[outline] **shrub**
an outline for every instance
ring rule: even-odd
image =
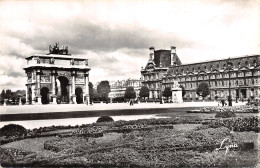
[[[27,132],[27,131],[23,126],[15,124],[8,124],[10,125],[6,125],[0,129],[0,132],[1,136],[18,136],[24,134],[28,133]]]
[[[210,123],[204,123],[209,125],[209,127],[215,128],[224,126],[235,131],[241,131],[239,132],[248,131],[252,131],[259,132],[260,127],[259,126],[259,121],[258,117],[245,117],[243,118],[239,118],[225,119],[221,119],[209,122]]]
[[[102,116],[98,118],[96,122],[98,123],[103,122],[110,122],[114,121],[112,117],[108,116]]]
[[[215,116],[217,118],[225,118],[236,117],[236,114],[234,112],[230,111],[219,111],[221,112],[217,112]]]

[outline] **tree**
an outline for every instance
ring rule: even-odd
[[[11,99],[12,93],[12,91],[8,89],[7,89],[5,93],[5,99]]]
[[[180,85],[180,88],[182,88],[182,97],[184,97],[186,93],[185,89],[183,85]]]
[[[136,98],[136,93],[133,87],[127,87],[125,93],[124,97],[127,99],[132,99]]]
[[[148,97],[149,97],[149,91],[148,87],[144,86],[142,87],[141,87],[139,95],[141,97],[145,97],[143,98]]]
[[[100,99],[100,95],[98,94],[97,90],[93,88],[93,100],[96,101]]]
[[[16,103],[14,102],[19,99],[18,96],[19,95],[15,92],[11,92],[11,98],[12,102]]]
[[[19,100],[21,97],[21,100],[22,104],[26,103],[26,90],[17,90],[16,93],[17,94],[17,98],[15,98]]]
[[[208,95],[210,94],[209,87],[207,83],[203,82],[202,83],[201,82],[196,90],[196,93],[201,96],[203,97],[203,99]]]
[[[98,93],[101,97],[102,101],[107,101],[108,99],[108,95],[110,91],[110,86],[108,81],[102,81],[98,84],[97,88],[97,91]]]
[[[5,90],[2,90],[0,97],[1,95],[1,104],[3,104],[5,97]]]
[[[163,92],[163,96],[166,97],[167,97],[167,99],[172,96],[172,92],[171,87],[166,87],[164,91]]]
[[[92,104],[94,97],[94,93],[93,86],[92,82],[89,82],[89,94],[90,100],[90,104]]]

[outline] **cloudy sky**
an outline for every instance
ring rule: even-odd
[[[32,54],[48,53],[48,45],[58,42],[62,45],[68,45],[70,53],[76,56],[90,59],[89,64],[92,69],[90,72],[90,80],[94,83],[103,80],[117,80],[131,78],[140,78],[140,71],[141,67],[146,65],[149,57],[149,47],[153,46],[157,49],[169,49],[173,45],[177,47],[177,54],[183,63],[187,63],[231,57],[256,54],[260,53],[259,29],[260,13],[260,0],[254,0],[173,0],[166,1],[138,0],[119,1],[109,0],[82,0],[60,1],[56,0],[46,1],[18,1],[2,0],[0,3],[0,89],[25,89],[25,74],[22,68],[24,67],[26,62],[24,58]]]

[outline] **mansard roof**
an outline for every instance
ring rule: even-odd
[[[213,62],[226,61],[229,59],[231,60],[236,59],[246,58],[251,57],[260,57],[260,55],[247,55],[243,56],[239,56],[226,58],[220,59],[206,60],[207,61],[198,62],[183,64],[181,66],[191,65],[200,64],[209,63]]]

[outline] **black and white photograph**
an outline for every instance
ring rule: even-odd
[[[259,118],[260,104],[260,0],[0,0],[0,167],[74,167],[157,168],[186,168],[191,167],[226,168],[260,168],[260,122]]]

